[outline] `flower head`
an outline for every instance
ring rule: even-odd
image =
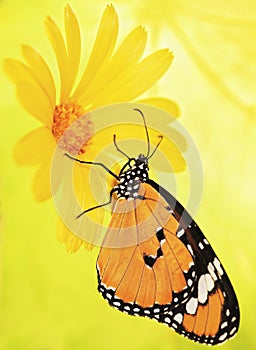
[[[88,119],[86,126],[81,127],[77,124],[72,137],[65,138],[65,131],[77,120],[82,116],[99,107],[107,104],[132,101],[151,87],[168,70],[173,58],[172,53],[166,49],[158,50],[145,58],[141,58],[145,48],[147,35],[145,30],[140,26],[131,31],[116,50],[115,48],[118,31],[118,18],[115,10],[112,5],[106,7],[99,26],[94,45],[87,64],[79,81],[78,76],[81,54],[81,35],[78,20],[70,5],[66,5],[64,14],[65,30],[64,37],[54,20],[48,16],[45,23],[47,34],[53,48],[58,66],[60,83],[58,88],[50,68],[40,53],[30,46],[24,45],[22,51],[26,63],[13,59],[5,59],[5,71],[16,86],[17,96],[24,108],[38,120],[43,125],[23,137],[17,144],[14,151],[14,158],[19,165],[37,165],[37,170],[33,184],[33,190],[37,200],[41,201],[50,198],[51,194],[50,182],[49,178],[52,155],[57,143],[67,152],[90,158],[90,152],[96,152],[103,147],[103,138],[98,138],[94,133],[93,120]],[[65,242],[68,250],[75,251],[84,243],[76,237],[64,226],[60,224],[58,232],[59,240]],[[165,98],[150,97],[139,101],[154,105],[166,110],[176,117],[180,113],[175,102]],[[184,168],[184,159],[180,156],[177,162],[177,171]],[[78,149],[76,145],[81,144],[81,139],[89,139],[87,143]]]

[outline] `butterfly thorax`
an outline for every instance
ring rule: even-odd
[[[129,160],[126,164],[121,171],[119,175],[118,185],[114,187],[114,191],[117,195],[118,198],[135,199],[139,196],[139,192],[140,184],[147,181],[148,177],[148,158],[141,154],[137,157]],[[124,169],[129,168],[126,170]]]

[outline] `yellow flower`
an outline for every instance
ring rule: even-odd
[[[172,53],[167,49],[158,50],[145,58],[141,59],[145,48],[147,35],[144,29],[140,26],[130,32],[118,48],[114,52],[118,31],[118,17],[112,5],[106,7],[100,23],[94,45],[87,64],[80,79],[77,83],[81,54],[81,40],[79,23],[76,16],[70,6],[66,5],[64,14],[65,30],[65,38],[52,18],[48,17],[45,22],[48,37],[54,50],[59,70],[60,82],[60,89],[56,86],[54,78],[50,69],[43,57],[33,48],[26,45],[21,48],[26,64],[14,59],[5,59],[5,71],[16,86],[18,98],[24,108],[38,120],[43,125],[23,137],[17,144],[14,151],[14,158],[19,165],[36,165],[37,169],[33,183],[33,191],[37,200],[42,201],[51,197],[50,178],[50,170],[52,154],[60,138],[62,148],[70,153],[77,153],[76,145],[79,140],[66,140],[61,138],[66,129],[76,120],[83,115],[101,106],[113,103],[134,101],[136,97],[148,90],[168,70],[173,58]],[[92,120],[89,120],[82,134],[77,135],[78,139],[90,137],[89,141],[79,150],[79,154],[90,159],[103,145],[104,139],[98,137],[94,133]],[[72,234],[61,222],[57,232],[58,239],[66,244],[67,250],[76,251],[84,242]],[[178,116],[179,110],[175,102],[165,98],[153,97],[135,101],[153,105],[169,111],[173,116]],[[183,158],[177,154],[177,171],[182,170],[184,166]]]

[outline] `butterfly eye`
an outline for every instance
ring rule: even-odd
[[[130,158],[129,165],[131,167],[132,167],[136,165],[136,161],[133,157],[131,160]]]

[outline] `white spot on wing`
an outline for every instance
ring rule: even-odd
[[[230,332],[230,336],[231,336],[236,332],[237,328],[235,326]]]
[[[111,297],[113,296],[109,293],[106,293],[106,297],[109,299],[113,298]]]
[[[181,313],[179,313],[177,314],[172,318],[178,323],[181,324],[183,320],[183,315]]]
[[[193,281],[190,279],[188,279],[187,284],[190,288],[193,284]]]
[[[203,246],[202,242],[198,242],[200,243],[198,245],[201,250],[205,249],[204,248],[204,244]]]
[[[191,245],[187,244],[187,248],[192,256],[193,255],[194,255]]]
[[[208,270],[210,274],[214,281],[216,281],[218,279],[214,271],[214,268],[212,263],[210,262],[207,267]]]
[[[113,305],[117,307],[121,306],[121,303],[119,301],[115,301],[114,300]]]
[[[221,329],[222,329],[228,326],[228,322],[226,321],[221,324]]]
[[[221,267],[219,260],[215,257],[213,263],[217,270],[220,275],[221,276],[222,276],[224,272],[222,268]]]
[[[198,282],[198,299],[201,304],[204,304],[206,302],[208,294],[206,282],[205,275],[201,275]]]
[[[219,338],[220,341],[224,341],[226,338],[228,334],[226,333],[228,332],[226,332],[222,334]]]
[[[178,234],[176,234],[179,239],[185,232],[185,230],[184,229],[180,229],[177,233]]]
[[[172,323],[171,322],[171,321],[169,317],[165,317],[164,322],[168,324]]]
[[[186,304],[186,310],[188,314],[190,314],[194,315],[196,312],[198,306],[198,302],[197,298],[192,297]]]
[[[203,275],[205,276],[207,288],[210,293],[213,289],[215,285],[213,280],[210,274],[206,273],[208,274]]]

